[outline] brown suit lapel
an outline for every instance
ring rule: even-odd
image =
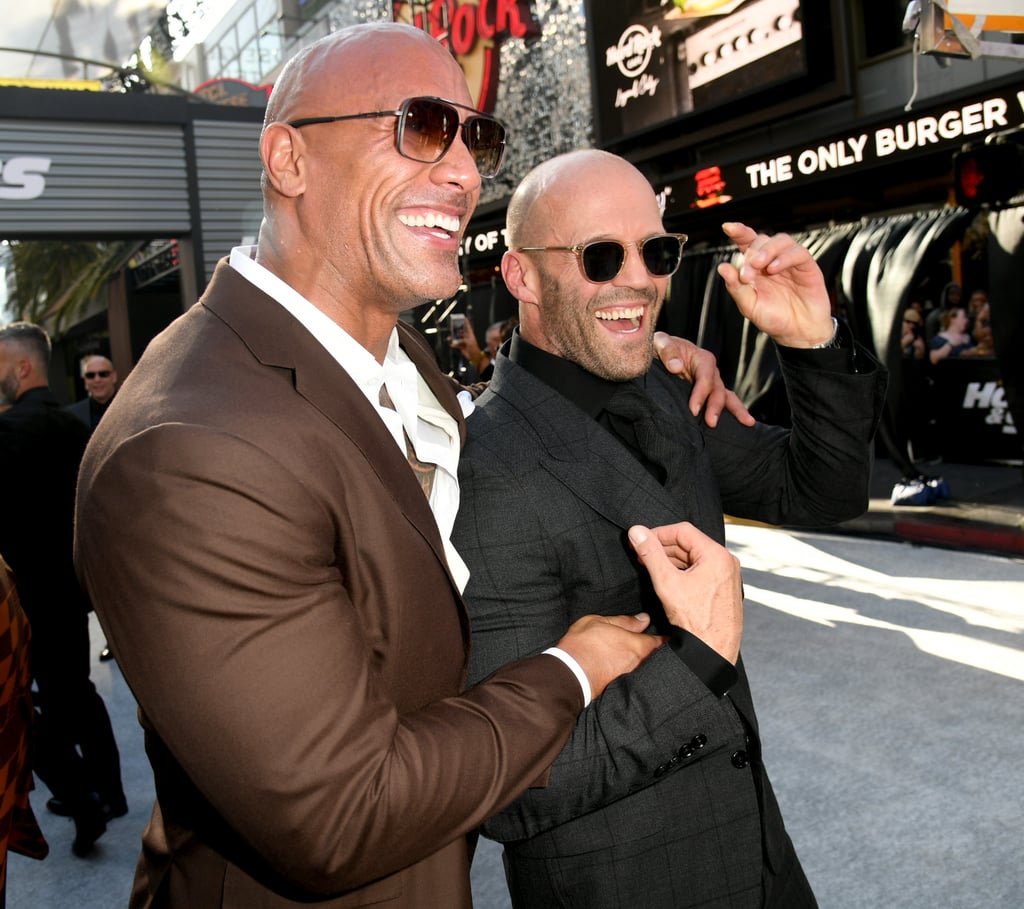
[[[320,343],[287,310],[232,269],[226,260],[221,260],[201,303],[232,328],[262,365],[292,371],[295,391],[329,420],[360,450],[369,466],[409,520],[429,544],[447,572],[447,563],[434,516],[412,471],[378,415],[357,386]],[[411,329],[399,323],[400,342],[442,405],[457,419],[463,440],[466,427],[450,380],[440,373],[429,347]]]

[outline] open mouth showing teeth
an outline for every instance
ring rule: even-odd
[[[449,234],[454,234],[458,232],[460,225],[460,221],[458,217],[445,215],[437,212],[428,212],[423,214],[413,215],[400,214],[398,218],[401,223],[409,227],[433,229],[438,229]]]
[[[607,324],[608,329],[623,333],[633,332],[639,330],[644,311],[642,306],[602,310],[595,312],[596,317]]]

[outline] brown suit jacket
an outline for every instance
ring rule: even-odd
[[[286,311],[222,262],[202,300],[152,342],[89,443],[80,478],[76,538],[77,567],[140,708],[158,801],[145,835],[132,898],[133,907],[284,907],[319,899],[327,906],[469,907],[467,833],[543,774],[567,738],[582,702],[574,677],[558,660],[543,656],[518,662],[463,695],[469,632],[465,607],[448,571],[433,516],[408,464],[364,396],[321,346]],[[403,346],[447,409],[462,422],[452,388],[418,335],[400,325]]]

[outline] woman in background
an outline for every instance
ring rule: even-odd
[[[974,346],[974,341],[967,332],[968,317],[966,311],[963,307],[955,307],[943,313],[942,320],[942,330],[930,341],[929,354],[930,361],[933,365],[945,359],[959,357]]]

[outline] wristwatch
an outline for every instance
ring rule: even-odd
[[[842,347],[841,336],[839,330],[839,324],[837,319],[834,315],[832,318],[833,328],[833,332],[831,337],[828,341],[815,345],[810,349],[837,349]]]

